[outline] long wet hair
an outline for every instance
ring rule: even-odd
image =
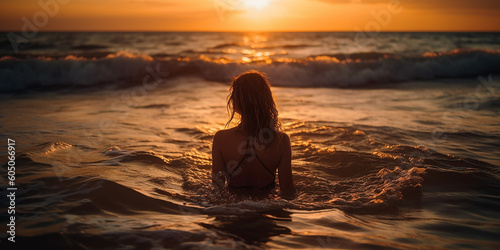
[[[235,116],[235,113],[239,113],[241,117],[239,125],[251,136],[260,140],[264,144],[272,143],[272,139],[276,134],[276,132],[281,131],[281,125],[278,118],[278,113],[270,85],[265,75],[260,72],[252,70],[244,73],[235,78],[232,82],[227,100],[227,108],[230,118],[226,125],[227,128]]]

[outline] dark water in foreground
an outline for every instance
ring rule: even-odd
[[[455,88],[449,89],[449,82],[409,83],[393,88],[368,89],[274,88],[285,130],[291,137],[293,152],[293,172],[299,196],[292,200],[282,200],[275,192],[262,201],[213,190],[210,179],[212,135],[226,122],[225,100],[227,85],[195,79],[180,78],[170,80],[143,95],[131,95],[131,89],[80,93],[42,93],[2,98],[2,138],[16,139],[17,228],[16,247],[46,246],[56,248],[90,249],[219,248],[330,248],[437,249],[470,248],[495,249],[499,247],[500,225],[498,208],[500,203],[498,90],[473,109],[459,108],[477,87],[475,80],[454,82]],[[5,187],[2,183],[2,207],[6,207]],[[5,163],[0,172],[3,179],[7,176]],[[6,146],[2,151],[2,162],[6,162]],[[2,213],[2,226],[7,223],[6,213]]]

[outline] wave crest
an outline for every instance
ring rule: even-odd
[[[280,86],[309,87],[374,87],[378,85],[417,80],[429,80],[443,78],[455,78],[474,77],[479,75],[500,73],[500,51],[490,50],[455,50],[445,53],[426,53],[417,57],[404,57],[387,54],[377,55],[370,53],[347,55],[322,55],[300,59],[282,58],[268,58],[264,60],[247,58],[241,61],[236,61],[225,58],[210,58],[205,56],[178,58],[164,58],[130,54],[122,52],[101,57],[91,57],[68,55],[64,58],[50,57],[20,58],[6,57],[0,58],[0,80],[4,83],[0,88],[1,92],[21,91],[35,88],[50,89],[60,87],[86,87],[104,83],[111,86],[123,84],[139,84],[148,73],[146,69],[152,65],[157,65],[172,77],[187,76],[195,76],[212,81],[228,82],[233,77],[247,70],[256,69],[266,73],[270,78],[273,85]]]

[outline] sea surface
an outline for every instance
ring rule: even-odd
[[[169,32],[88,33],[37,33],[32,39],[13,41],[11,33],[0,33],[0,230],[0,249],[41,247],[55,249],[250,249],[500,249],[500,33],[348,33],[344,32],[266,33]],[[252,197],[214,189],[211,182],[211,145],[214,133],[224,128],[227,121],[226,99],[231,78],[250,69],[260,70],[269,76],[284,130],[291,137],[293,177],[298,193],[294,199],[280,199],[278,188],[266,197]],[[15,139],[16,243],[7,242],[8,205],[7,141]]]

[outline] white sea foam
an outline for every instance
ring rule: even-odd
[[[460,78],[475,77],[482,74],[493,74],[500,73],[500,51],[470,50],[456,50],[445,53],[429,53],[416,57],[387,56],[377,59],[372,58],[340,61],[333,56],[312,57],[288,61],[276,60],[265,63],[243,63],[235,61],[221,62],[213,59],[201,58],[189,58],[184,60],[155,58],[145,55],[136,55],[124,53],[111,54],[102,58],[88,58],[71,56],[61,59],[55,59],[50,57],[21,59],[5,57],[0,60],[0,80],[2,84],[0,88],[1,92],[21,91],[29,89],[46,89],[68,87],[108,86],[113,86],[123,84],[140,84],[148,74],[147,67],[157,67],[175,77],[184,76],[195,76],[214,81],[227,82],[233,77],[247,70],[256,69],[268,74],[273,85],[280,86],[309,87],[374,87],[387,84],[417,80],[430,80],[444,78]]]

